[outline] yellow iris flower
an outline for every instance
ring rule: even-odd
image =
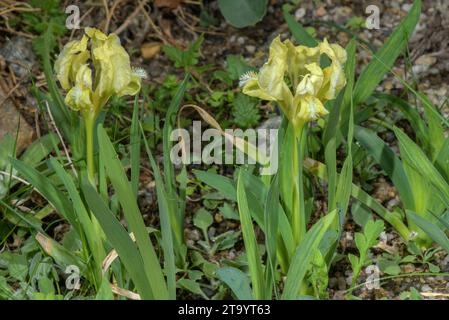
[[[239,84],[243,87],[243,93],[263,100],[276,101],[286,116],[293,124],[295,128],[300,128],[305,123],[318,119],[328,113],[324,106],[325,102],[336,98],[337,94],[345,85],[346,81],[342,65],[346,62],[346,51],[340,46],[336,44],[330,44],[325,40],[315,47],[311,48],[300,45],[295,47],[289,39],[282,43],[279,36],[271,42],[268,61],[262,66],[258,73],[250,72],[243,75]],[[324,68],[320,68],[320,57],[325,54],[331,61],[330,65]]]
[[[144,71],[131,68],[129,55],[121,45],[118,36],[114,34],[107,35],[94,28],[86,28],[82,39],[69,42],[65,46],[55,62],[55,71],[62,88],[67,91],[65,102],[69,107],[82,113],[96,116],[111,96],[135,95],[139,92],[141,85],[141,78],[145,76]],[[94,69],[94,79],[92,79],[92,65]],[[90,39],[90,50],[88,48]]]

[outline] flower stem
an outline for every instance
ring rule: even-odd
[[[88,114],[84,117],[85,123],[86,145],[86,157],[88,177],[89,180],[93,186],[96,186],[95,178],[95,174],[94,151],[94,136],[95,118],[92,114]]]
[[[303,126],[294,129],[293,137],[292,159],[293,157],[292,166],[292,185],[293,189],[292,218],[292,226],[296,245],[299,245],[305,235],[306,229],[304,197],[303,186],[303,158],[304,154],[303,149],[303,144],[301,143],[303,132]]]

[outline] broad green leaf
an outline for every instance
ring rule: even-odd
[[[216,272],[217,277],[231,288],[232,291],[235,295],[237,299],[242,300],[252,300],[254,299],[251,292],[250,282],[248,276],[244,273],[238,269],[231,267],[225,267],[223,268],[219,268]]]
[[[216,189],[227,199],[233,201],[237,201],[236,194],[236,190],[234,182],[232,179],[222,176],[218,174],[206,171],[193,170],[193,172],[198,179],[204,183]]]
[[[233,26],[238,28],[242,28],[253,25],[260,21],[264,16],[266,12],[267,8],[268,0],[218,0],[218,5],[222,14],[229,23]]]

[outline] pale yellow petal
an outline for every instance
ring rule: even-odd
[[[295,116],[295,122],[302,122],[304,123],[317,120],[319,118],[324,116],[329,113],[325,108],[322,102],[317,98],[311,95],[307,95],[303,97],[295,97],[295,103],[297,106],[297,113]]]
[[[94,109],[91,96],[92,96],[92,72],[86,63],[80,67],[76,75],[75,84],[68,92],[65,99],[66,104],[71,108],[78,111],[82,110],[81,111]]]
[[[323,87],[320,91],[318,95],[321,99],[326,100],[330,100],[335,99],[340,90],[345,86],[346,82],[343,66],[347,59],[346,52],[342,47],[336,44],[329,44],[326,39],[320,44],[320,49],[322,53],[327,55],[331,60],[331,65],[327,67],[323,70],[324,74],[324,80]]]
[[[323,77],[324,79],[323,70],[315,63],[305,65],[305,69],[307,69],[309,73],[305,75],[298,85],[296,89],[296,95],[305,95],[307,94],[312,95],[316,95],[320,90],[323,83]]]
[[[81,40],[75,40],[70,42],[66,44],[56,60],[54,68],[56,73],[56,76],[64,90],[69,90],[73,84],[76,73],[79,66],[83,64],[87,61],[89,57],[89,53],[87,50],[87,44],[88,38],[84,36]]]

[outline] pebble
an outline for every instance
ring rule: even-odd
[[[347,285],[346,278],[341,276],[339,277],[338,277],[337,281],[338,289],[341,290],[345,290],[346,288],[346,283]]]
[[[256,50],[256,47],[253,45],[249,45],[245,46],[246,51],[250,54],[254,54]]]
[[[412,6],[412,4],[409,4],[407,3],[402,5],[401,9],[406,12],[409,12]]]
[[[188,230],[187,236],[189,240],[196,241],[200,240],[201,237],[199,231],[195,229],[190,229],[192,230]]]
[[[242,45],[246,42],[244,37],[238,37],[237,39],[237,43],[241,45]]]
[[[427,72],[431,66],[437,62],[437,58],[433,56],[429,55],[422,55],[415,61],[415,65],[411,68],[415,74],[421,74]]]
[[[36,61],[36,57],[32,49],[32,46],[30,41],[23,37],[16,36],[11,38],[6,41],[4,45],[0,49],[0,54],[6,59],[8,64],[10,64],[13,71],[19,77],[23,77],[27,75],[31,70],[33,66]],[[16,61],[21,64],[11,63],[8,61]]]
[[[320,6],[316,11],[316,16],[318,17],[322,17],[326,15],[327,13],[327,12],[324,6]]]
[[[415,266],[412,264],[409,263],[407,264],[402,265],[402,269],[404,273],[411,273],[415,271]]]
[[[425,284],[421,287],[421,290],[424,292],[431,292],[432,290],[432,289],[429,285]]]
[[[306,15],[306,10],[304,8],[300,8],[295,11],[295,19],[299,21],[301,19]]]

